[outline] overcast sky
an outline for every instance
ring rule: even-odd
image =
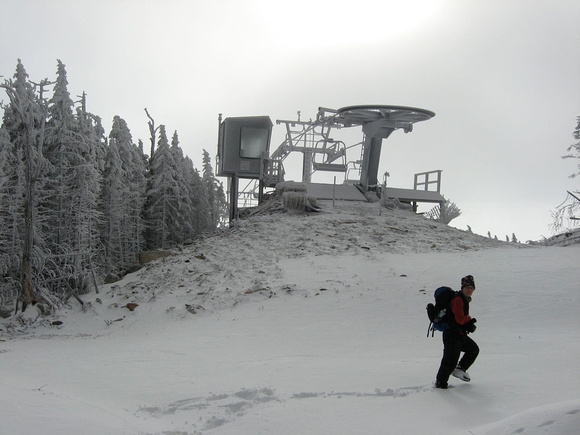
[[[463,214],[451,224],[486,236],[488,231],[502,239],[513,233],[522,241],[550,236],[551,211],[566,197],[566,190],[578,189],[578,180],[569,179],[578,162],[560,159],[573,140],[572,134],[580,114],[580,2],[576,0],[396,0],[289,0],[0,0],[0,75],[11,79],[19,57],[33,81],[55,78],[58,58],[66,65],[71,96],[87,93],[88,110],[102,118],[107,133],[116,114],[126,120],[135,140],[149,141],[145,109],[171,133],[177,129],[183,150],[200,169],[203,148],[216,156],[218,113],[228,116],[269,115],[273,121],[280,119],[315,118],[318,107],[338,108],[353,105],[396,105],[420,107],[437,113],[431,120],[416,124],[413,133],[396,132],[384,142],[379,173],[390,172],[389,186],[411,188],[414,173],[442,169],[442,193],[461,208]],[[274,126],[272,151],[283,141],[283,126]],[[288,160],[288,178],[299,180],[302,172]]]

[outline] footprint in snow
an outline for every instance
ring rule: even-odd
[[[182,399],[173,402],[163,406],[144,406],[139,408],[137,413],[144,413],[156,417],[162,417],[166,415],[178,415],[181,413],[187,415],[187,419],[191,421],[197,420],[203,425],[198,429],[207,430],[214,429],[232,421],[242,416],[252,408],[259,405],[278,400],[273,389],[269,388],[260,388],[258,389],[243,389],[231,394],[222,393],[220,394],[212,394],[206,397],[197,397]]]

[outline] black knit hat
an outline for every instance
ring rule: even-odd
[[[465,287],[471,287],[475,288],[475,286],[474,277],[471,275],[467,275],[461,279],[461,289],[463,289]]]

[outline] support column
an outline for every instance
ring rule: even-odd
[[[378,120],[363,125],[363,131],[365,134],[365,139],[363,145],[363,160],[361,166],[361,174],[360,183],[365,192],[370,190],[370,186],[376,186],[379,184],[378,177],[378,170],[383,139],[388,138],[395,129],[394,123],[388,120]]]
[[[310,183],[311,181],[312,167],[312,161],[313,153],[311,149],[305,149],[303,153],[303,173],[302,182],[306,183]]]
[[[230,225],[237,218],[238,210],[238,190],[239,178],[236,173],[229,178],[230,182],[230,187],[229,210],[230,214],[229,215],[229,219]]]

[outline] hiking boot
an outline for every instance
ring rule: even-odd
[[[466,382],[470,382],[471,379],[468,373],[462,369],[458,366],[452,373],[453,376],[461,380]]]
[[[442,389],[448,389],[448,385],[447,383],[443,383],[438,380],[436,380],[435,384],[435,388]]]

